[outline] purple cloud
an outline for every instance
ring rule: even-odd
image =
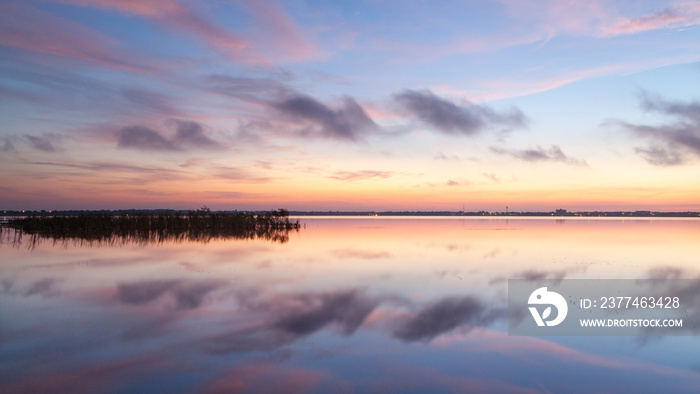
[[[572,158],[564,154],[559,146],[553,145],[548,149],[546,150],[539,146],[533,149],[515,150],[509,150],[498,147],[490,147],[491,151],[497,154],[510,156],[520,160],[531,162],[553,161],[560,162],[572,165],[587,166],[586,160]]]
[[[195,149],[215,150],[223,147],[221,144],[206,136],[203,126],[197,122],[184,120],[172,119],[167,122],[176,128],[175,137],[167,138],[157,131],[143,126],[131,126],[122,128],[117,134],[118,143],[118,147],[125,148],[149,151],[181,151]]]
[[[688,155],[700,158],[700,102],[696,101],[687,102],[667,100],[661,97],[643,91],[639,96],[640,106],[644,111],[658,113],[675,118],[676,122],[659,125],[638,125],[616,120],[612,120],[605,123],[618,126],[637,136],[649,139],[649,146],[645,148],[639,147],[635,148],[636,153],[652,165],[663,166],[681,165],[689,161]]]
[[[413,90],[406,90],[398,94],[394,95],[394,99],[402,108],[422,121],[447,134],[453,134],[472,135],[492,125],[503,125],[511,127],[524,127],[528,120],[519,108],[515,107],[504,113],[499,113],[487,106],[468,103],[462,106],[457,105],[432,93],[428,90],[417,91]]]
[[[319,127],[321,135],[328,137],[356,141],[366,132],[378,129],[378,125],[371,119],[360,105],[352,97],[345,97],[336,110],[309,96],[298,94],[279,101],[273,105],[278,111],[292,118],[306,121]]]

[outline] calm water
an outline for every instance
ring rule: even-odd
[[[142,391],[163,392],[309,391],[314,392],[444,392],[477,391],[502,392],[590,391],[623,392],[700,392],[700,340],[697,336],[652,338],[618,337],[520,337],[507,335],[507,278],[645,278],[665,272],[689,279],[700,277],[700,220],[539,219],[367,218],[301,218],[305,228],[291,233],[286,243],[261,240],[99,245],[48,242],[13,244],[6,230],[0,250],[0,392],[117,392]]]

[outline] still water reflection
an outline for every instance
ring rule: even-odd
[[[399,391],[404,392],[453,392],[460,391],[533,392],[550,391],[663,392],[700,390],[700,341],[694,336],[654,338],[613,337],[516,337],[507,335],[506,298],[507,278],[636,278],[663,277],[698,278],[700,249],[700,220],[536,219],[364,218],[300,218],[305,228],[289,234],[288,243],[272,242],[268,239],[189,241],[166,241],[154,244],[120,242],[88,245],[36,241],[32,247],[7,241],[14,236],[5,232],[0,252],[0,391],[120,392],[135,391],[179,392],[294,391],[329,392]]]

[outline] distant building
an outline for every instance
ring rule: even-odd
[[[567,210],[565,209],[557,209],[555,212],[556,215],[565,215],[567,214]]]

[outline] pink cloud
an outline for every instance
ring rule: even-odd
[[[609,18],[610,11],[604,1],[598,0],[499,0],[504,6],[505,12],[510,19],[509,26],[498,32],[490,35],[472,35],[458,36],[450,41],[436,45],[421,45],[410,42],[398,42],[381,39],[373,40],[374,49],[407,54],[403,56],[392,56],[392,61],[398,63],[405,62],[409,57],[412,62],[427,62],[440,58],[457,54],[488,52],[496,52],[524,45],[545,44],[554,37],[562,34],[579,35],[597,35],[600,21]],[[421,53],[420,59],[415,59],[415,53]]]
[[[612,25],[602,28],[603,35],[608,36],[612,36],[624,34],[630,34],[652,30],[678,28],[686,27],[700,24],[700,2],[687,2],[671,8],[665,8],[650,15],[637,18],[627,18],[621,19]]]
[[[597,35],[599,22],[608,18],[613,12],[605,1],[601,0],[498,0],[504,4],[508,15],[513,19],[514,27],[527,31],[539,38],[543,44],[554,37],[562,34],[579,35]]]
[[[253,40],[261,45],[253,45],[251,41],[228,30],[212,19],[175,0],[154,0],[150,1],[134,0],[57,0],[63,2],[83,6],[88,6],[116,10],[152,20],[174,30],[183,31],[196,37],[219,52],[236,61],[247,64],[271,64],[271,59],[296,61],[314,58],[318,58],[321,54],[319,50],[307,40],[302,32],[282,10],[269,4],[256,1],[245,4],[260,21],[262,33]],[[271,53],[262,54],[257,48],[272,48]]]
[[[135,56],[120,49],[118,44],[111,39],[102,35],[98,32],[70,21],[21,3],[5,2],[0,5],[0,45],[6,46],[21,50],[80,60],[108,67],[137,72],[154,72],[151,67],[128,60]]]
[[[611,1],[597,0],[543,0],[539,1],[525,0],[499,0],[505,4],[510,15],[517,20],[527,21],[539,31],[547,35],[546,40],[563,33],[577,35],[600,36],[606,37],[660,29],[681,28],[700,24],[700,1],[687,1],[672,7],[665,8],[652,14],[636,18],[621,17],[626,11]]]
[[[603,66],[570,71],[556,75],[532,77],[528,75],[528,70],[520,74],[515,74],[506,79],[481,81],[467,89],[459,89],[459,81],[454,81],[449,85],[434,85],[429,87],[433,92],[457,101],[466,99],[475,102],[487,102],[507,98],[520,97],[547,91],[579,81],[613,75],[627,75],[670,65],[696,62],[700,59],[700,55],[693,53],[670,57],[644,59],[639,61],[611,64]]]
[[[162,24],[169,28],[186,32],[195,36],[225,55],[237,61],[250,64],[264,64],[269,62],[255,51],[246,40],[230,32],[215,22],[198,13],[194,10],[174,0],[153,0],[149,1],[135,0],[57,0],[61,2],[83,6],[89,6],[107,9],[112,9],[150,19]]]
[[[265,48],[273,48],[275,58],[279,59],[296,61],[319,58],[322,54],[305,36],[301,30],[282,9],[267,3],[260,1],[251,1],[246,3],[254,13],[262,22],[262,26],[268,35],[261,43]]]

